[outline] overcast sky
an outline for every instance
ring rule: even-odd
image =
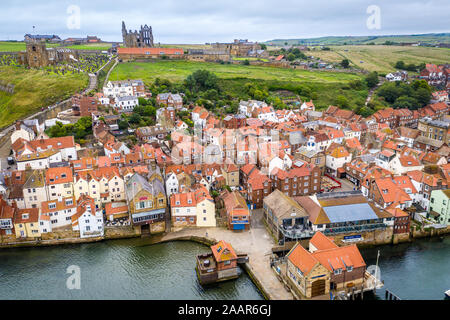
[[[25,33],[33,33],[33,25],[37,34],[57,34],[62,38],[95,35],[107,41],[121,41],[121,21],[125,21],[128,29],[138,29],[141,24],[152,25],[155,42],[180,44],[185,43],[226,42],[238,38],[260,41],[293,38],[307,38],[324,36],[410,34],[440,32],[449,32],[450,10],[450,0],[427,1],[405,0],[366,1],[362,0],[236,0],[146,0],[110,1],[88,0],[0,0],[0,40],[22,40]],[[377,5],[380,9],[380,29],[368,28],[366,22],[370,15],[366,12],[369,5]],[[74,5],[80,9],[79,28],[69,28],[77,19],[71,17],[67,10]]]

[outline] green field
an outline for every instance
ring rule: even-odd
[[[376,44],[383,44],[387,41],[398,43],[413,43],[418,42],[431,44],[444,43],[450,43],[450,33],[432,33],[430,34],[400,35],[365,36],[332,36],[304,39],[277,39],[265,42],[267,44],[281,46],[286,44],[291,45],[343,45],[352,44],[357,45],[373,43]]]
[[[48,75],[45,71],[39,70],[27,70],[21,67],[0,66],[0,78],[3,83],[14,84],[15,88],[13,95],[0,91],[0,128],[7,126],[15,121],[40,110],[43,107],[50,105],[68,98],[74,93],[84,89],[88,83],[88,77],[84,74],[75,74],[63,76],[52,74]]]
[[[185,61],[166,61],[162,60],[157,62],[129,63],[122,63],[117,66],[111,74],[110,80],[141,79],[147,83],[153,82],[157,78],[167,79],[173,82],[182,81],[190,74],[199,69],[205,69],[215,73],[221,79],[241,78],[265,80],[274,80],[296,82],[319,82],[323,83],[344,82],[358,79],[362,76],[356,74],[320,71],[313,71],[257,66],[249,66],[229,64],[208,63]]]
[[[251,83],[265,87],[272,93],[282,90],[287,90],[299,94],[303,100],[313,99],[318,109],[323,109],[336,102],[336,97],[342,95],[348,99],[351,109],[363,105],[368,93],[366,86],[358,89],[352,89],[352,83],[362,79],[362,75],[357,74],[321,71],[312,71],[256,66],[249,66],[229,64],[207,63],[184,61],[168,61],[162,60],[157,62],[137,63],[121,63],[112,72],[109,80],[141,79],[148,85],[152,84],[156,78],[169,80],[173,83],[180,83],[188,76],[198,69],[205,69],[215,73],[220,78],[220,86],[223,91],[230,95],[232,99],[248,99],[244,88],[247,83]]]
[[[67,46],[67,48],[77,50],[83,50],[102,51],[106,51],[111,48],[112,44],[104,43],[93,43],[91,44],[77,45]]]
[[[24,51],[26,50],[26,46],[25,42],[9,42],[3,41],[5,42],[0,42],[0,52],[13,52]],[[98,43],[93,44],[77,45],[67,46],[67,48],[81,50],[90,50],[105,51],[111,48],[112,44],[104,43]],[[49,48],[54,47],[60,47],[60,45],[58,44],[52,44],[48,43],[45,45]]]
[[[12,42],[0,41],[0,52],[13,52],[24,51],[26,50],[26,46],[25,42]],[[56,47],[60,45],[54,44],[47,44],[47,47]]]
[[[450,63],[450,49],[446,48],[417,47],[405,46],[363,45],[365,46],[330,46],[331,51],[326,51],[318,49],[305,52],[305,54],[320,58],[325,61],[332,62],[339,62],[346,58],[350,60],[353,66],[370,71],[376,71],[380,73],[388,73],[396,70],[394,66],[397,61],[402,60],[407,64],[412,63],[417,65],[421,63],[432,63],[439,64]]]

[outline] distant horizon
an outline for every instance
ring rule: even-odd
[[[236,37],[224,42],[232,42],[236,39],[248,39],[248,41],[262,43],[274,41],[281,41],[304,40],[326,38],[340,38],[345,37],[349,38],[366,37],[390,37],[413,36],[420,36],[439,35],[443,34],[450,35],[450,31],[444,31],[440,32],[419,33],[403,34],[373,34],[369,35],[365,34],[357,35],[327,35],[315,37],[303,37],[281,38],[275,38],[268,40],[254,40],[246,37],[240,38]],[[117,40],[105,40],[97,34],[75,35],[71,35],[67,37],[61,37],[59,34],[51,32],[52,33],[24,33],[24,37],[26,34],[37,35],[54,35],[58,36],[63,40],[70,38],[85,38],[88,36],[96,36],[101,39],[105,43],[121,43],[123,39]],[[195,44],[202,45],[207,43],[211,43],[222,42],[220,41],[216,41],[210,42],[206,41],[202,42],[190,42],[166,43],[155,41],[155,44],[159,43],[167,45],[186,45]],[[23,42],[24,38],[20,39],[0,39],[0,41],[9,42],[7,41],[16,42]]]
[[[307,39],[323,37],[356,37],[360,36],[407,35],[438,33],[449,29],[450,13],[450,2],[446,0],[423,1],[419,0],[380,0],[375,3],[370,0],[350,0],[335,2],[320,0],[311,1],[303,0],[286,0],[281,3],[277,0],[229,0],[225,2],[210,0],[187,1],[183,0],[134,0],[132,4],[119,2],[112,4],[103,0],[36,0],[32,2],[25,0],[3,0],[0,4],[0,39],[21,41],[26,33],[41,34],[55,34],[64,39],[70,37],[84,37],[88,35],[94,35],[108,42],[121,42],[121,22],[125,21],[127,29],[135,30],[146,24],[153,27],[154,42],[168,44],[196,44],[233,41],[233,39],[248,39],[252,41],[265,42],[277,39]]]

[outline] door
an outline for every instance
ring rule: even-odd
[[[144,225],[142,225],[141,228],[141,234],[150,234],[150,225],[146,224]]]
[[[325,294],[325,287],[326,281],[324,280],[316,280],[316,281],[312,283],[311,296],[312,297],[323,295]]]

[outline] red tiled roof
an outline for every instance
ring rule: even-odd
[[[121,48],[121,47],[117,49],[119,51],[117,51],[119,55],[123,54],[127,54],[146,55],[146,54],[153,55],[183,55],[184,53],[183,49],[175,48]]]

